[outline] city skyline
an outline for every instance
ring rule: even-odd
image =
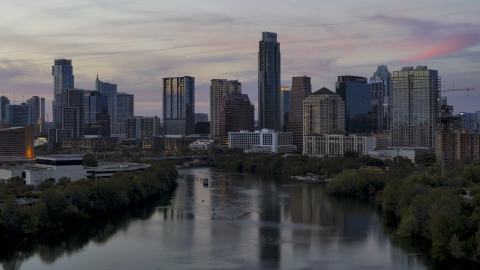
[[[324,87],[333,89],[337,76],[349,75],[370,77],[379,65],[387,65],[390,70],[398,70],[406,66],[426,65],[441,72],[443,86],[456,85],[478,88],[476,92],[448,92],[449,103],[455,106],[455,113],[466,111],[472,112],[477,110],[480,80],[476,75],[480,70],[480,37],[478,12],[480,8],[476,2],[451,3],[451,1],[395,2],[388,7],[377,1],[364,1],[360,3],[350,1],[318,3],[314,1],[286,1],[277,5],[269,15],[259,16],[263,8],[270,6],[268,1],[259,3],[250,1],[238,3],[232,1],[199,3],[190,1],[187,10],[171,1],[156,3],[143,2],[114,4],[110,2],[30,2],[24,3],[4,2],[0,3],[0,34],[3,57],[0,61],[0,78],[3,83],[0,94],[6,96],[14,103],[13,93],[16,93],[16,104],[20,103],[21,97],[39,96],[46,98],[46,112],[52,122],[51,104],[53,90],[51,73],[52,59],[73,59],[76,89],[93,89],[97,72],[107,81],[116,82],[119,92],[135,94],[135,115],[161,115],[162,107],[161,78],[189,75],[196,77],[196,113],[209,113],[209,88],[211,78],[226,78],[242,81],[243,93],[248,94],[258,111],[257,61],[258,43],[261,32],[270,31],[278,34],[278,40],[282,45],[282,85],[288,85],[292,77],[306,75],[312,78],[312,89]],[[163,34],[152,37],[151,32]]]

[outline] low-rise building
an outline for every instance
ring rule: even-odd
[[[480,134],[475,133],[471,133],[466,130],[453,133],[438,133],[436,137],[436,150],[435,152],[437,161],[442,161],[442,158],[445,162],[468,161],[466,160],[480,161]]]
[[[103,137],[92,135],[88,135],[81,138],[64,138],[62,141],[62,148],[74,149],[93,150],[91,149],[105,148],[117,145],[119,138],[115,137]]]
[[[26,125],[23,127],[15,127],[0,129],[0,156],[11,157],[18,157],[30,159],[34,158],[34,134],[35,130],[33,125]]]
[[[211,149],[215,147],[215,141],[213,140],[205,140],[199,139],[189,145],[189,148],[194,151],[201,151]]]
[[[374,137],[367,135],[359,135],[351,134],[349,135],[343,132],[335,132],[333,133],[319,135],[313,134],[304,136],[304,143],[303,154],[311,156],[323,157],[324,156],[343,156],[347,152],[351,151],[356,153],[360,156],[366,156],[367,153],[374,150]]]
[[[247,130],[242,130],[238,132],[228,132],[228,148],[242,148],[246,152],[256,152],[279,153],[290,153],[296,151],[296,147],[292,145],[293,140],[292,137],[292,132],[276,132],[272,130],[264,129],[251,132]]]

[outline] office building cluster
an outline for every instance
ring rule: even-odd
[[[390,153],[394,150],[403,151],[436,152],[437,158],[450,161],[480,158],[478,151],[480,111],[474,113],[462,112],[454,114],[454,107],[448,104],[446,97],[441,97],[441,78],[438,71],[424,66],[404,67],[397,71],[390,72],[387,66],[379,65],[370,78],[360,76],[340,75],[332,83],[335,88],[322,87],[318,88],[312,87],[312,78],[305,75],[291,77],[291,85],[281,86],[281,52],[276,33],[264,32],[258,44],[258,108],[254,107],[249,96],[242,92],[242,82],[230,79],[211,79],[210,92],[210,114],[195,113],[195,78],[191,76],[169,77],[162,80],[163,116],[134,116],[134,95],[118,91],[117,84],[101,81],[97,73],[94,90],[75,89],[72,59],[55,59],[52,68],[53,83],[52,126],[48,128],[49,117],[45,115],[45,98],[36,96],[18,104],[4,96],[0,96],[0,128],[32,126],[34,137],[46,136],[49,146],[85,149],[118,142],[123,139],[142,140],[149,149],[159,144],[162,138],[165,149],[191,145],[196,149],[211,149],[213,144],[217,147],[242,147],[245,151],[262,152],[293,152],[322,157],[354,152],[359,155]],[[191,143],[192,138],[201,139],[196,143]],[[5,129],[5,134],[18,131]],[[255,110],[257,114],[258,125],[255,120]],[[119,138],[110,141],[105,138]]]

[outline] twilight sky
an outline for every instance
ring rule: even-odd
[[[55,58],[73,59],[75,88],[94,89],[94,82],[98,71],[100,80],[118,84],[118,91],[135,94],[135,115],[149,116],[162,114],[162,78],[188,75],[196,78],[196,112],[209,113],[209,81],[215,78],[236,79],[242,82],[242,89],[257,107],[257,64],[258,42],[263,31],[277,32],[281,44],[282,68],[282,85],[290,85],[292,76],[311,76],[314,90],[326,87],[333,90],[338,75],[355,75],[369,78],[380,64],[386,64],[390,71],[400,70],[404,66],[426,65],[430,68],[439,70],[444,88],[454,85],[474,87],[477,91],[447,93],[449,103],[455,106],[455,112],[480,110],[480,0],[424,0],[420,1],[332,0],[244,0],[240,1],[220,0],[167,0],[147,1],[65,0],[23,1],[1,0],[0,5],[0,95],[6,95],[12,102],[15,91],[17,104],[33,95],[45,97],[47,101],[47,113],[51,115],[51,101],[53,97],[53,78],[50,70]]]

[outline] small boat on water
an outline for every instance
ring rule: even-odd
[[[208,178],[204,178],[203,180],[203,184],[204,186],[208,186],[208,180],[209,182]]]

